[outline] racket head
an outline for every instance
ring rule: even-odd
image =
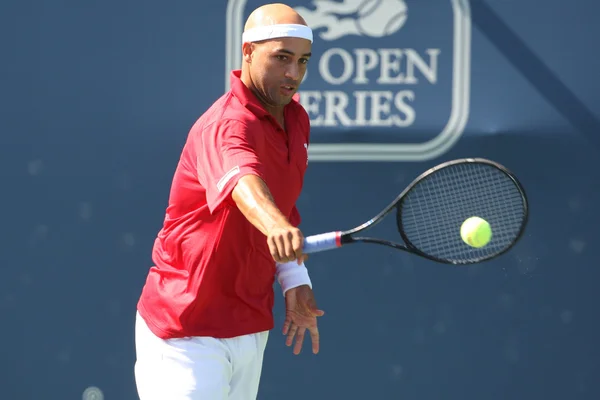
[[[395,205],[397,211],[396,218],[398,230],[409,251],[438,262],[459,265],[479,263],[502,255],[514,246],[522,236],[528,220],[529,208],[526,193],[516,176],[501,164],[482,158],[467,158],[450,161],[434,167],[417,177],[402,193]],[[486,246],[479,248],[471,247],[462,240],[460,233],[462,223],[468,218],[474,216],[483,218],[490,224],[492,231],[492,238]]]

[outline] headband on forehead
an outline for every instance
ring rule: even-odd
[[[293,37],[306,39],[313,43],[313,36],[311,28],[304,25],[294,24],[275,24],[277,25],[260,26],[245,31],[242,35],[242,42],[254,42],[271,39],[285,37]]]

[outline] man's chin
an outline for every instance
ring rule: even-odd
[[[295,92],[294,94],[290,96],[282,97],[281,100],[280,104],[285,105],[286,105],[292,102],[293,101],[300,102],[300,96],[298,92]]]

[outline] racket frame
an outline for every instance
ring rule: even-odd
[[[335,244],[330,245],[316,251],[326,250],[357,242],[377,244],[412,253],[433,261],[446,264],[463,265],[483,262],[497,257],[505,253],[515,245],[521,239],[528,221],[529,213],[528,199],[524,189],[517,177],[509,170],[499,163],[483,158],[461,158],[439,164],[425,171],[415,178],[392,202],[376,215],[362,224],[348,230],[331,232],[319,235],[314,235],[313,238],[320,236],[331,238],[335,237]],[[443,259],[425,253],[412,244],[402,228],[399,216],[402,208],[402,202],[406,195],[410,191],[425,178],[438,171],[455,165],[469,163],[476,163],[491,166],[499,170],[507,176],[519,190],[523,204],[524,217],[519,232],[511,244],[502,250],[492,255],[465,262],[456,262],[451,260]],[[372,237],[354,236],[358,233],[365,231],[375,226],[394,210],[398,213],[396,220],[398,231],[404,243],[400,243]],[[310,240],[311,236],[306,238]]]

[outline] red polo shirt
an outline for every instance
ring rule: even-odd
[[[162,338],[193,336],[231,337],[273,329],[272,311],[274,300],[275,263],[270,255],[265,236],[247,221],[232,199],[231,194],[239,178],[247,174],[256,174],[266,182],[279,209],[297,226],[301,220],[295,204],[300,193],[307,164],[307,146],[309,142],[309,118],[303,107],[295,100],[285,107],[285,132],[247,87],[241,82],[239,69],[231,74],[231,90],[214,103],[191,128],[174,176],[163,226],[156,238],[152,254],[154,266],[150,269],[138,305],[139,312],[153,332]]]

